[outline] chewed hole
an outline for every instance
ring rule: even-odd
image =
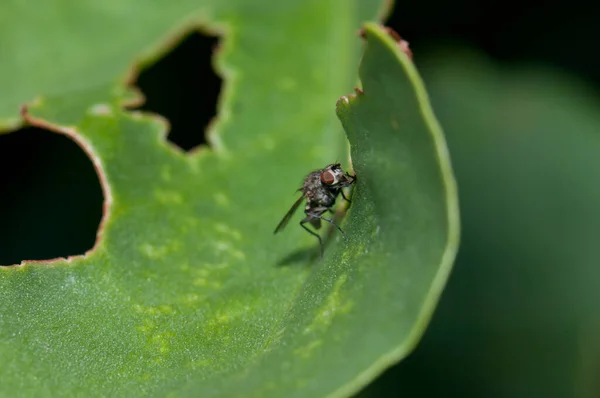
[[[169,120],[171,128],[167,139],[185,151],[206,143],[205,129],[217,112],[217,101],[221,89],[222,81],[215,73],[212,66],[212,55],[218,43],[218,37],[207,36],[198,32],[192,32],[175,48],[152,66],[142,71],[135,83],[142,91],[146,98],[145,104],[139,109],[156,113],[161,115]]]
[[[75,142],[64,136],[34,127],[27,127],[12,133],[0,135],[0,265],[18,264],[24,260],[45,260],[83,254],[94,246],[102,214],[103,196],[99,180],[91,161]]]

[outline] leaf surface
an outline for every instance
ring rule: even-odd
[[[445,280],[456,248],[458,230],[455,189],[442,137],[413,65],[379,26],[369,25],[361,75],[366,96],[339,103],[338,112],[350,140],[354,167],[359,177],[352,206],[342,224],[350,239],[346,246],[338,235],[332,235],[323,261],[313,261],[316,240],[297,226],[274,238],[272,231],[294,199],[293,193],[306,173],[344,156],[346,147],[332,105],[340,94],[348,91],[354,82],[359,40],[355,33],[362,20],[375,18],[378,10],[372,2],[354,2],[351,8],[344,2],[287,2],[275,5],[221,5],[184,13],[184,2],[172,9],[135,14],[142,29],[128,31],[123,22],[135,7],[129,3],[115,3],[103,10],[79,3],[56,9],[65,24],[81,28],[83,47],[59,28],[22,57],[35,57],[64,38],[64,57],[80,68],[49,67],[46,77],[25,78],[34,73],[13,51],[13,60],[0,74],[15,95],[0,104],[0,115],[6,126],[14,125],[17,104],[39,97],[28,110],[28,120],[72,137],[93,159],[102,181],[106,203],[105,218],[98,245],[84,256],[43,264],[29,263],[0,269],[0,331],[0,356],[7,359],[0,371],[0,395],[69,395],[282,396],[346,396],[374,378],[384,367],[406,355],[421,334]],[[138,50],[185,15],[208,15],[228,32],[217,66],[228,80],[219,120],[211,133],[212,148],[186,155],[165,144],[166,124],[156,117],[120,109],[137,96],[118,79]],[[23,66],[16,79],[29,85],[9,84],[6,75],[14,72]]]
[[[600,274],[597,238],[600,234],[600,157],[600,100],[593,87],[563,72],[538,66],[498,65],[473,50],[454,47],[432,54],[420,64],[436,113],[444,127],[459,188],[461,207],[461,247],[449,282],[426,334],[416,351],[385,378],[397,396],[524,397],[598,397],[600,366],[600,311]],[[425,374],[430,382],[425,386],[415,374]],[[373,391],[371,397],[386,396],[386,391]]]

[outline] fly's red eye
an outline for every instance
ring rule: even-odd
[[[327,185],[330,185],[334,183],[335,181],[335,176],[330,171],[326,171],[322,173],[321,172],[320,180],[321,178],[321,182]]]

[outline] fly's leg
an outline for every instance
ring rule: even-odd
[[[340,190],[340,192],[344,200],[345,199],[347,202],[352,203],[350,202],[352,201],[347,198],[346,197],[344,194],[343,190]]]
[[[324,250],[322,241],[321,236],[304,225],[306,222],[310,222],[310,221],[312,217],[311,214],[304,219],[300,222],[300,226],[303,228],[318,239],[320,248],[320,254],[322,259],[323,255]]]
[[[322,212],[320,214],[318,213],[307,213],[308,216],[311,217],[317,218],[327,222],[331,224],[340,231],[343,237],[345,242],[347,242],[347,237],[344,231],[331,219],[324,217],[321,216]],[[319,239],[320,241],[320,236]]]

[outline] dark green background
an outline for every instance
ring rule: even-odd
[[[600,397],[600,340],[600,293],[597,253],[600,219],[600,160],[600,125],[586,115],[600,114],[597,91],[600,80],[600,57],[597,50],[599,7],[573,1],[554,8],[523,2],[401,2],[397,5],[388,23],[409,41],[430,92],[434,108],[446,133],[459,186],[463,228],[462,242],[456,265],[431,325],[419,347],[407,360],[386,372],[379,380],[359,395],[366,397],[392,396],[439,397]],[[0,136],[0,264],[13,264],[25,259],[44,259],[80,253],[92,247],[101,213],[101,192],[90,161],[68,138],[31,128]],[[142,107],[165,115],[173,125],[170,139],[186,150],[204,141],[199,129],[213,117],[220,83],[210,67],[211,51],[218,41],[194,33],[154,66],[143,72],[138,82],[149,101]],[[539,85],[550,87],[538,95],[540,102],[510,106],[510,92],[501,91],[506,86],[520,87],[510,71],[523,67],[551,69],[579,80],[568,98],[551,88],[564,83],[542,74],[536,83],[536,71],[522,79],[523,89],[535,91]],[[480,68],[477,60],[449,70],[465,47],[489,57],[489,66],[497,71],[470,78]],[[580,104],[576,96],[585,89],[587,101]],[[472,82],[467,96],[464,81]],[[62,233],[56,233],[56,225],[62,226]],[[557,108],[550,107],[555,95]],[[571,117],[585,122],[571,123]]]

